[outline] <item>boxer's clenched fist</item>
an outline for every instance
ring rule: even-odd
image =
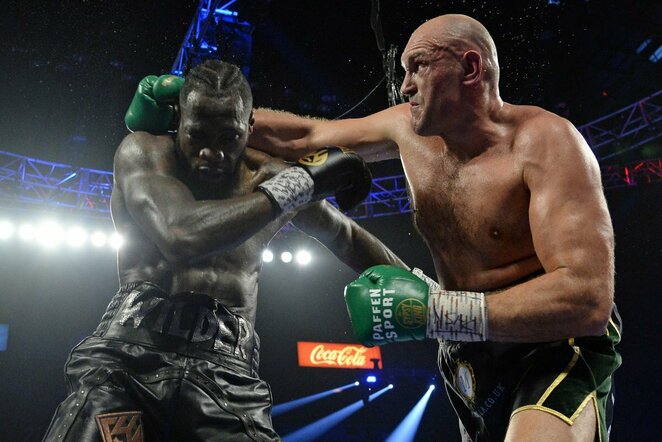
[[[175,129],[177,113],[176,109],[179,99],[179,93],[184,82],[183,78],[172,75],[163,75],[159,77],[150,74],[141,80],[131,103],[125,115],[125,124],[130,131],[144,131],[156,135],[164,134]]]
[[[357,279],[346,286],[344,295],[351,321],[358,340],[368,346],[429,338],[441,338],[457,341],[482,341],[487,339],[487,317],[483,293],[458,291],[449,291],[441,289],[437,283],[426,276],[418,269],[410,271],[395,266],[379,265],[367,269]]]

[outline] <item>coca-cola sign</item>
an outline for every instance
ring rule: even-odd
[[[343,344],[311,342],[297,342],[299,366],[306,367],[331,368],[360,369],[374,369],[375,365],[373,360],[377,359],[377,368],[382,369],[381,353],[379,347],[374,347],[370,348],[356,344]]]

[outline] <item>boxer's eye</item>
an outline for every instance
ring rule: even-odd
[[[189,131],[188,134],[189,138],[193,139],[194,140],[199,140],[204,139],[206,135],[205,134],[204,132],[196,131]]]
[[[229,133],[225,133],[221,134],[220,139],[223,142],[231,142],[236,141],[240,139],[240,134],[235,132],[227,132]]]

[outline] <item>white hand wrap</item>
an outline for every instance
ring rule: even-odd
[[[268,180],[258,185],[258,189],[262,190],[274,203],[278,205],[281,211],[285,213],[293,211],[312,200],[314,188],[314,181],[306,171],[300,167],[289,167]]]
[[[441,289],[439,284],[424,275],[420,269],[415,268],[411,271],[429,285],[427,337],[432,339],[441,338],[454,341],[475,342],[487,340],[487,312],[484,292],[449,291]]]

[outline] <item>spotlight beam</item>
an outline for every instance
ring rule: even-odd
[[[413,442],[417,430],[428,402],[432,392],[434,390],[434,386],[430,386],[423,396],[396,428],[388,437],[385,442]]]
[[[308,442],[316,439],[360,409],[364,406],[363,400],[359,400],[337,411],[283,437],[283,442]],[[372,401],[384,393],[394,388],[390,385],[378,391],[369,396],[369,401]]]
[[[280,404],[274,406],[272,410],[272,416],[277,416],[284,413],[307,404],[318,400],[333,394],[339,393],[347,389],[355,387],[359,384],[356,383],[353,383],[325,391]]]

